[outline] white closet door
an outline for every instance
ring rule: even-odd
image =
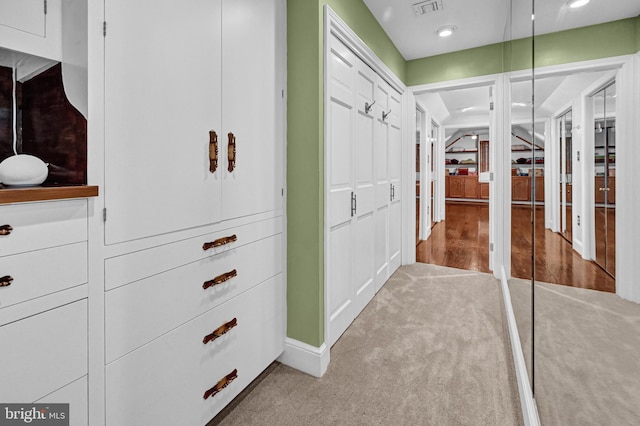
[[[224,176],[222,205],[224,219],[275,210],[282,207],[283,170],[282,165],[284,142],[276,139],[277,111],[282,108],[281,84],[276,74],[277,60],[277,0],[223,0],[222,5],[223,50],[222,55],[222,118],[223,158],[222,167]],[[236,162],[233,171],[229,171],[228,151],[229,133],[234,133],[236,145]]]
[[[355,129],[355,56],[332,35],[330,56],[328,62],[330,80],[328,84],[329,101],[327,118],[328,124],[326,163],[328,178],[328,216],[327,269],[326,286],[327,296],[328,328],[327,332],[329,344],[333,345],[354,319],[352,272],[354,253],[352,249],[353,234],[352,219],[353,215],[352,200],[355,190],[354,185],[353,148]]]
[[[222,140],[220,104],[221,0],[187,0],[179,2],[168,0],[105,0],[107,32],[105,39],[105,205],[107,209],[105,240],[107,244],[155,235],[215,222],[221,218],[220,202],[222,163],[214,174],[209,171],[209,131],[214,130]]]
[[[389,110],[389,93],[391,89],[385,81],[378,77],[376,85],[376,93],[374,139],[374,167],[375,189],[375,214],[374,218],[375,226],[375,254],[374,258],[375,264],[375,273],[376,291],[380,289],[389,277],[388,235],[389,209],[391,193],[388,165],[388,136],[389,132],[388,117],[383,120],[383,114],[387,114]]]
[[[389,103],[390,114],[388,118],[389,123],[388,128],[388,166],[390,183],[392,192],[390,197],[389,216],[389,276],[401,265],[401,245],[402,223],[401,194],[402,139],[401,128],[401,95],[394,90],[390,90]]]
[[[357,109],[355,151],[354,155],[356,196],[356,210],[354,228],[354,245],[353,250],[355,258],[354,267],[354,308],[356,315],[360,312],[373,297],[376,291],[375,284],[374,246],[375,223],[374,219],[375,205],[375,187],[373,146],[375,121],[374,112],[366,106],[372,104],[375,98],[375,84],[376,76],[373,70],[358,58],[357,65],[357,86],[356,105]]]

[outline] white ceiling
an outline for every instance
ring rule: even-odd
[[[441,10],[417,16],[412,5],[423,2],[420,0],[363,0],[406,60],[419,58],[531,36],[533,32],[531,17],[532,13],[532,0],[438,0],[442,6]],[[535,34],[537,35],[633,17],[640,15],[640,0],[593,0],[583,8],[569,9],[565,0],[535,0]],[[439,28],[446,25],[454,25],[458,28],[450,38],[440,38],[434,32]]]

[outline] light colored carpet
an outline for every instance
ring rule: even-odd
[[[619,426],[640,424],[640,305],[622,299],[614,294],[544,283],[536,283],[535,318],[535,396],[542,425],[612,425]],[[529,367],[531,358],[531,281],[512,279],[510,283],[510,292],[525,356]]]
[[[417,264],[400,268],[331,349],[331,362],[324,378],[318,379],[279,364],[224,417],[219,416],[210,424],[237,425],[468,425],[514,426],[522,424],[517,388],[503,312],[499,283],[490,275],[425,264]]]

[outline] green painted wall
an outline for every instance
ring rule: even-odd
[[[535,38],[535,66],[540,67],[618,56],[635,53],[638,51],[636,47],[636,17],[612,22],[565,31],[537,36]]]
[[[287,65],[288,80],[287,147],[287,242],[288,246],[287,263],[288,284],[287,289],[287,336],[317,347],[324,342],[324,138],[323,55],[324,5],[328,4],[388,66],[400,79],[404,79],[406,63],[384,31],[361,0],[287,0],[287,7]]]
[[[494,74],[502,72],[503,44],[499,43],[455,52],[408,61],[406,71],[406,84],[410,86],[465,78],[474,76]]]
[[[639,51],[640,53],[640,14],[636,19],[636,51]]]
[[[328,4],[390,68],[407,86],[499,73],[504,71],[525,69],[531,67],[531,39],[522,39],[406,62],[361,0],[287,0],[288,23],[287,46],[288,52],[287,175],[288,203],[287,207],[288,277],[287,303],[288,309],[287,336],[319,348],[324,340],[324,149],[323,49],[324,5]],[[544,66],[634,53],[640,50],[640,17],[589,27],[536,37],[536,66]]]
[[[626,19],[592,26],[537,36],[535,38],[535,67],[541,67],[611,57],[635,53],[640,50],[640,17]],[[409,61],[406,67],[406,84],[410,86],[486,75],[509,71],[527,69],[532,66],[531,53],[532,38],[525,38],[496,44]]]

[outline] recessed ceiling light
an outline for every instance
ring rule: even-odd
[[[468,107],[463,107],[459,108],[460,112],[466,112],[473,109],[474,108],[470,106]]]
[[[518,106],[523,107],[527,106],[527,103],[523,102],[513,102],[512,105],[514,106]]]
[[[440,28],[436,31],[436,34],[440,37],[447,37],[452,35],[454,33],[453,32],[458,28],[452,25],[448,25]]]
[[[572,8],[578,8],[584,6],[589,3],[590,0],[570,0],[568,3],[569,7]]]

